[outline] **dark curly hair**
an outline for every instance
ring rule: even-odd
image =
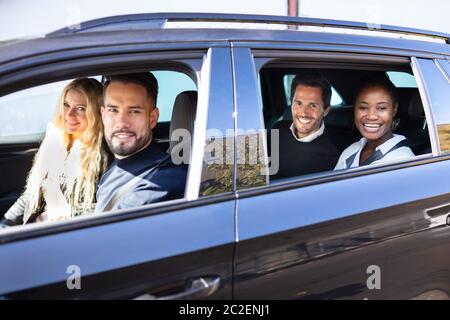
[[[383,89],[389,94],[394,106],[398,101],[398,92],[396,87],[385,73],[374,73],[365,76],[360,82],[355,96],[355,100],[359,95],[362,91],[370,87],[378,87]]]

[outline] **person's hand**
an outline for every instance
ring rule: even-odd
[[[47,211],[47,218],[49,222],[54,222],[68,220],[70,217],[70,213],[69,211],[61,210],[54,210],[50,211]]]
[[[71,215],[71,210],[70,206],[60,188],[54,186],[58,186],[57,182],[47,177],[42,183],[43,188],[45,193],[45,197],[47,201],[46,206],[47,206],[46,210],[48,221],[59,221],[68,219]]]

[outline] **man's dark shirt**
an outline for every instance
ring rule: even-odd
[[[322,135],[310,142],[302,142],[295,139],[290,128],[292,121],[283,121],[279,128],[279,170],[274,179],[298,176],[325,171],[333,170],[339,158],[340,153],[329,137],[326,128]]]
[[[135,207],[157,202],[180,198],[184,197],[184,193],[187,173],[187,165],[174,165],[167,156],[168,156],[156,142],[152,142],[149,146],[135,154],[126,158],[120,160],[116,159],[102,176],[99,182],[96,196],[97,200],[95,211],[97,213],[103,212],[110,202],[115,193],[124,185],[136,176],[138,176],[145,171],[150,171],[133,184],[129,190],[121,196],[115,204],[110,210],[122,209]]]

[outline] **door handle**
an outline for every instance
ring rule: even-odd
[[[186,299],[201,298],[205,298],[211,295],[219,289],[220,283],[220,277],[203,277],[195,278],[189,281],[187,285],[185,290],[179,293],[174,294],[165,296],[155,296],[147,293],[134,298],[134,300],[175,300]]]
[[[433,227],[444,225],[450,226],[450,204],[445,204],[445,205],[425,210],[426,216],[426,218],[430,220],[430,226]]]

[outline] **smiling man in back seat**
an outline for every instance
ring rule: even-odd
[[[292,100],[291,109],[293,122],[283,121],[272,129],[279,129],[279,170],[274,179],[303,175],[312,173],[332,170],[337,162],[340,153],[329,137],[325,127],[323,119],[328,113],[330,109],[331,91],[331,87],[328,81],[319,73],[314,72],[298,75],[293,79],[291,87],[291,94]]]

